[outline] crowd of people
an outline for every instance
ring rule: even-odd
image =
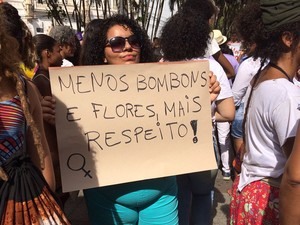
[[[264,0],[249,4],[236,15],[234,26],[229,39],[213,26],[218,10],[213,0],[186,0],[182,6],[164,25],[159,36],[151,41],[138,22],[124,15],[115,14],[105,19],[95,19],[88,23],[81,36],[68,26],[54,26],[48,34],[38,34],[33,36],[19,15],[17,9],[7,2],[0,2],[0,224],[70,224],[64,213],[64,205],[70,193],[62,193],[62,187],[55,122],[55,99],[52,95],[48,67],[71,66],[107,65],[207,60],[209,64],[209,86],[212,121],[212,137],[218,169],[94,188],[83,190],[91,225],[103,225],[137,224],[142,225],[210,225],[212,220],[215,180],[219,169],[225,181],[232,180],[233,184],[228,193],[231,197],[228,223],[236,225],[249,224],[275,224],[287,225],[300,224],[300,177],[299,173],[300,129],[298,124],[300,117],[300,32],[300,0]]]

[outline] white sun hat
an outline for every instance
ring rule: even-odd
[[[217,41],[218,45],[222,45],[223,44],[227,41],[227,37],[223,35],[222,34],[220,30],[215,30],[217,29],[213,30],[213,38]]]

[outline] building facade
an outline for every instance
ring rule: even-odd
[[[41,3],[41,0],[5,0],[14,6],[18,10],[19,14],[31,31],[33,35],[40,34],[38,33],[43,33],[47,34],[53,25],[56,25],[56,21],[52,19],[49,15],[49,9],[46,3]],[[67,11],[69,15],[71,21],[71,25],[74,30],[77,31],[77,25],[73,15],[74,13],[74,9],[73,0],[65,0],[65,7],[62,3],[61,0],[57,0],[59,6],[60,5],[65,12]],[[89,1],[86,1],[85,9],[86,8],[91,10],[85,14],[91,16],[85,20],[88,22],[91,19],[97,18],[97,14],[103,15],[101,13],[97,13],[95,5],[88,6]],[[118,10],[115,0],[111,0],[110,5],[110,11],[115,14]],[[70,22],[67,16],[64,20],[64,25],[70,26]],[[81,30],[85,29],[82,26]],[[83,14],[83,12],[80,13]]]
[[[41,33],[48,34],[50,30],[53,25],[57,25],[57,23],[49,14],[49,6],[48,8],[45,0],[2,0],[8,2],[14,6],[19,12],[19,14],[31,31],[33,35],[39,34]],[[86,15],[85,22],[87,23],[91,20],[97,18],[102,18],[103,14],[102,8],[95,5],[95,1],[88,0],[57,0],[57,4],[70,16],[63,19],[63,24],[70,26],[77,32],[80,28],[80,32],[84,30],[83,26],[78,27],[78,25],[74,19],[75,15],[74,5],[73,1],[77,2],[81,1],[81,6],[84,1],[86,12],[81,11],[78,8],[77,11],[82,15]],[[168,5],[168,1],[158,0],[152,0],[148,3],[153,7],[152,11],[149,7],[150,20],[149,23],[149,27],[147,30],[149,37],[152,38],[160,35],[160,29],[171,15]],[[121,1],[117,0],[107,0],[108,2],[110,14],[116,13],[122,9]],[[162,6],[162,15],[158,18],[156,13],[158,5],[160,7]],[[153,23],[155,23],[159,20],[158,29],[155,33],[153,29],[154,28]],[[165,5],[159,5],[162,1]],[[117,1],[119,1],[119,5],[117,5]],[[88,4],[92,1],[91,5]]]

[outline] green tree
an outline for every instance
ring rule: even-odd
[[[96,13],[96,18],[106,18],[111,15],[111,0],[78,0],[80,1],[73,0],[73,11],[69,12],[66,4],[66,0],[61,0],[61,4],[58,3],[58,0],[40,0],[40,3],[44,3],[47,4],[48,12],[48,17],[52,19],[52,24],[64,25],[68,25],[72,27],[72,21],[76,22],[76,27],[77,31],[82,31],[88,22],[92,19],[91,17],[92,5]],[[151,30],[152,31],[150,35],[152,37],[156,36],[158,31],[164,6],[165,0],[141,0],[137,2],[136,0],[121,0],[116,2],[119,13],[126,15],[138,21],[141,25],[147,32]]]
[[[215,28],[220,29],[224,35],[229,35],[232,30],[234,30],[234,21],[235,17],[244,6],[250,3],[255,2],[259,2],[259,0],[212,0],[218,8],[218,13],[216,16],[215,24]],[[170,10],[173,12],[177,5],[177,8],[180,8],[183,2],[187,1],[185,0],[170,0],[169,3]]]
[[[259,2],[259,0],[215,0],[216,5],[219,9],[219,12],[217,16],[215,26],[216,28],[221,30],[223,34],[230,36],[230,32],[235,30],[234,29],[234,20],[236,16],[243,7],[248,4],[254,2]]]
[[[48,12],[48,16],[52,19],[53,24],[66,25],[72,26],[71,21],[75,21],[77,31],[82,31],[86,25],[91,19],[92,6],[96,13],[96,18],[108,18],[112,13],[111,0],[73,0],[73,11],[69,13],[66,4],[66,0],[61,0],[62,4],[58,4],[58,0],[38,0],[47,4]],[[148,33],[151,38],[157,35],[161,20],[162,13],[164,8],[165,0],[115,0],[118,8],[118,12],[138,21],[141,25]],[[260,0],[215,0],[215,4],[220,10],[216,18],[215,28],[220,29],[226,36],[233,30],[233,23],[235,17],[242,7],[251,2]],[[176,12],[176,9],[181,8],[182,3],[187,0],[169,0],[169,8],[172,14]]]

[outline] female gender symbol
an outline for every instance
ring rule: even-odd
[[[83,170],[85,174],[84,177],[89,176],[91,178],[93,177],[90,174],[91,170],[88,170],[88,171],[84,169],[85,163],[85,158],[82,154],[78,153],[74,153],[70,155],[67,161],[67,164],[70,170],[76,171]],[[78,157],[82,158],[82,167],[81,165],[78,169],[76,164],[77,160],[76,162],[76,156],[78,159]],[[71,165],[71,159],[72,157],[74,161],[72,168]],[[74,167],[75,164],[75,169]]]

